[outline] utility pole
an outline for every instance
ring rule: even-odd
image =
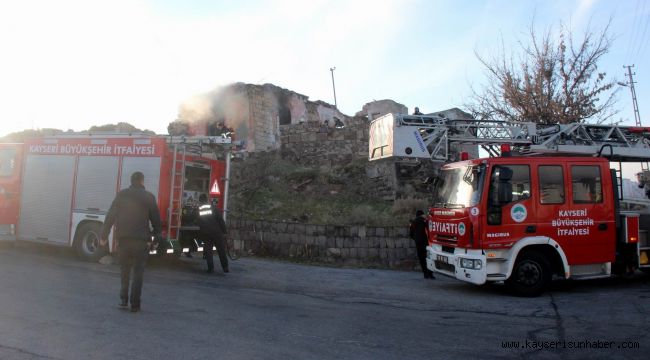
[[[335,88],[334,75],[334,71],[336,68],[337,67],[333,67],[331,68],[330,68],[332,80],[333,89],[334,97],[335,108],[339,109],[337,107],[336,93]]]
[[[631,71],[634,66],[634,65],[629,66],[628,64],[628,66],[624,66],[624,68],[627,68],[628,72],[629,82],[629,86],[631,91],[635,121],[635,125],[640,127],[641,126],[641,122],[638,105],[635,88],[634,85],[635,83],[633,79],[633,75],[637,75]]]
[[[631,71],[635,64],[632,65],[624,66],[624,68],[627,68],[627,75],[629,78],[629,85],[631,92],[633,104],[633,108],[635,120],[635,126],[640,127],[642,126],[641,121],[638,105],[636,93],[634,85],[635,83],[633,79],[633,75],[637,75]],[[648,162],[642,162],[641,165],[642,171],[648,171]]]

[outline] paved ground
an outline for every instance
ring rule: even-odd
[[[650,279],[642,276],[627,280],[556,283],[551,294],[532,299],[509,297],[499,285],[477,287],[447,279],[423,280],[418,273],[396,271],[328,268],[249,258],[233,262],[230,274],[202,274],[203,263],[198,260],[153,261],[146,270],[142,312],[134,314],[117,309],[118,266],[83,263],[65,251],[33,246],[0,249],[0,359],[366,359],[565,358],[640,358],[649,352]],[[573,345],[585,345],[585,340],[596,345],[612,341],[613,349],[567,349]],[[543,342],[565,340],[566,349],[534,349]],[[640,349],[620,349],[624,345],[635,345],[639,343]],[[505,343],[517,345],[517,349],[504,348]]]

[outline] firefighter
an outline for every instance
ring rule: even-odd
[[[228,273],[229,271],[225,247],[224,238],[227,231],[226,225],[220,212],[216,205],[216,201],[209,203],[206,194],[201,194],[199,200],[199,215],[197,218],[197,223],[200,228],[200,238],[203,242],[204,252],[207,264],[207,272],[211,274],[214,270],[213,253],[213,245],[217,248],[220,261],[224,273]]]
[[[422,115],[424,114],[420,112],[419,107],[415,107],[413,115]]]
[[[120,308],[127,308],[130,301],[131,312],[136,312],[140,310],[144,267],[151,247],[156,246],[161,234],[161,220],[155,196],[144,188],[144,174],[138,171],[131,174],[131,186],[119,192],[112,203],[102,228],[100,240],[100,246],[106,246],[108,237],[112,227],[115,223],[114,237],[118,245],[118,254],[121,270]],[[150,228],[150,222],[153,229],[153,238]],[[129,298],[129,284],[131,286]],[[131,282],[131,272],[133,273]]]
[[[435,279],[432,271],[427,268],[426,259],[426,247],[428,244],[428,237],[426,231],[426,222],[424,216],[424,212],[421,210],[416,210],[416,217],[410,222],[410,237],[415,241],[417,254],[423,274],[425,279]]]

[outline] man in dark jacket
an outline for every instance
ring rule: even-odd
[[[227,229],[226,225],[220,212],[215,203],[209,204],[206,194],[201,194],[199,198],[200,205],[198,211],[197,223],[200,228],[200,238],[202,241],[208,268],[206,272],[211,273],[214,271],[213,246],[216,246],[220,260],[221,265],[224,273],[228,273],[229,271],[225,248],[224,239]]]
[[[428,244],[428,238],[426,230],[426,222],[424,216],[424,212],[421,210],[416,210],[416,218],[411,221],[410,228],[410,237],[415,241],[416,245],[416,250],[420,265],[425,278],[435,279],[434,278],[432,271],[427,268],[426,261],[426,247]]]
[[[131,186],[119,192],[113,201],[105,220],[101,234],[101,245],[105,247],[111,229],[115,224],[115,230],[113,235],[117,242],[121,271],[120,307],[126,308],[130,301],[132,313],[140,310],[140,303],[144,269],[149,251],[152,245],[152,235],[155,240],[154,245],[158,242],[161,232],[161,220],[155,196],[151,193],[145,190],[143,173],[138,171],[131,174]],[[129,298],[129,287],[131,272],[133,273]],[[150,222],[153,229],[153,234],[150,227]]]

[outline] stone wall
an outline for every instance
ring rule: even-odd
[[[333,164],[341,164],[360,159],[367,159],[368,149],[368,122],[363,118],[351,118],[346,120],[347,124],[338,128],[322,122],[308,122],[297,124],[280,126],[281,140],[281,153],[283,158],[292,160],[300,164],[323,167],[329,167]]]
[[[248,86],[248,99],[250,103],[250,112],[249,131],[252,132],[252,136],[249,135],[247,143],[247,151],[251,152],[256,151],[265,151],[277,149],[279,142],[279,112],[277,100],[272,92],[261,86]]]
[[[408,114],[408,108],[404,105],[396,102],[392,100],[387,99],[385,100],[379,100],[368,103],[364,105],[361,111],[357,112],[356,116],[365,116],[369,122],[386,114],[391,113]]]
[[[398,269],[416,269],[418,265],[414,241],[408,238],[408,227],[378,227],[356,226],[316,225],[294,223],[243,220],[230,217],[229,222],[229,234],[235,241],[235,247],[241,249],[245,255],[267,256],[352,266],[365,266]]]

